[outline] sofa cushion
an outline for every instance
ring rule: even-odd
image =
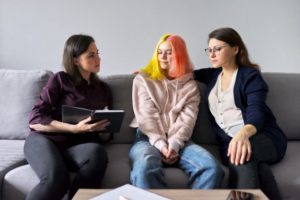
[[[299,194],[300,182],[300,161],[299,157],[300,147],[300,142],[298,141],[290,141],[289,140],[287,149],[286,154],[282,161],[272,166],[272,170],[273,172],[283,199],[288,199],[290,200],[295,199],[299,199],[299,196],[295,196],[295,194]]]
[[[112,143],[131,143],[134,141],[135,135],[135,129],[130,127],[129,126],[134,117],[134,115],[132,105],[132,86],[134,75],[113,75],[109,76],[101,77],[103,81],[104,81],[108,84],[112,91],[113,101],[113,109],[123,109],[125,112],[125,114],[120,133],[116,133],[114,136],[114,141],[113,139]]]
[[[23,152],[24,140],[0,140],[0,198],[1,200],[2,191],[3,187],[2,187],[5,174],[16,167],[22,165],[26,163],[25,161]]]
[[[103,184],[102,185],[103,188],[114,188],[124,184],[130,183],[130,163],[128,155],[130,149],[132,145],[130,144],[106,144],[105,147],[107,151],[108,155],[109,161],[103,180]]]
[[[25,140],[0,140],[0,173],[2,173],[8,168],[14,165],[23,161],[25,160],[23,151],[24,141]]]
[[[5,177],[3,185],[3,192],[2,196],[4,200],[16,200],[25,199],[25,195],[29,193],[32,189],[38,182],[38,178],[35,173],[29,165],[28,164],[16,168],[8,172]]]
[[[300,98],[299,91],[300,93],[299,87],[300,83],[299,74],[277,73],[263,73],[263,76],[269,86],[269,91],[267,99],[267,102],[274,114],[280,127],[282,128],[286,135],[288,139],[292,140],[295,139],[300,139],[300,125],[299,121],[300,117]]]
[[[1,95],[0,102],[0,122],[0,139],[24,139],[29,132],[28,123],[28,116],[39,96],[39,94],[42,88],[46,83],[49,77],[52,73],[48,71],[40,70],[16,70],[0,69],[0,91]]]
[[[201,145],[202,144],[217,144],[216,135],[213,130],[211,124],[209,120],[209,112],[208,108],[207,103],[205,100],[205,92],[206,88],[205,84],[198,82],[198,85],[201,97],[200,100],[199,110],[197,118],[192,137],[192,140],[196,143]]]

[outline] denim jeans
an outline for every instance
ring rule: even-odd
[[[183,170],[188,176],[188,184],[191,189],[207,189],[218,188],[221,184],[224,174],[223,170],[219,164],[209,152],[200,146],[193,143],[190,141],[179,151],[180,159],[173,165]],[[129,156],[132,163],[131,180],[132,184],[143,189],[160,188],[165,188],[166,186],[164,179],[162,156],[161,152],[155,147],[150,144],[147,136],[145,135],[138,129],[136,135],[136,140],[129,153]]]

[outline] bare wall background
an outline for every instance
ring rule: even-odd
[[[0,68],[19,69],[48,69],[55,72],[61,70],[62,53],[65,40],[71,35],[80,33],[93,35],[101,52],[102,61],[100,73],[104,75],[130,73],[139,68],[146,65],[152,54],[157,41],[165,33],[175,33],[181,35],[186,41],[192,61],[197,68],[210,66],[208,59],[203,50],[207,45],[207,36],[209,32],[216,28],[228,26],[237,30],[241,35],[248,48],[252,60],[260,64],[263,72],[272,72],[300,73],[300,66],[298,62],[300,55],[300,0],[294,0],[199,0],[79,0],[0,0]]]

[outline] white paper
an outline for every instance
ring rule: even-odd
[[[91,199],[89,200],[119,200],[123,198],[124,199],[125,198],[129,200],[171,200],[167,198],[166,198],[148,191],[136,187],[129,184],[127,184],[112,190],[108,192],[106,192],[98,196]]]

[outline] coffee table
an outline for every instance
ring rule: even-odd
[[[230,191],[230,190],[221,189],[211,190],[201,190],[179,189],[151,189],[149,191],[170,199],[175,200],[225,200],[228,195]],[[91,198],[95,197],[105,192],[110,191],[109,189],[82,189],[78,190],[73,199],[74,200],[87,200]],[[237,191],[242,191],[249,192],[254,194],[254,200],[268,200],[268,199],[261,190],[257,189],[248,189],[246,190],[239,190]]]

